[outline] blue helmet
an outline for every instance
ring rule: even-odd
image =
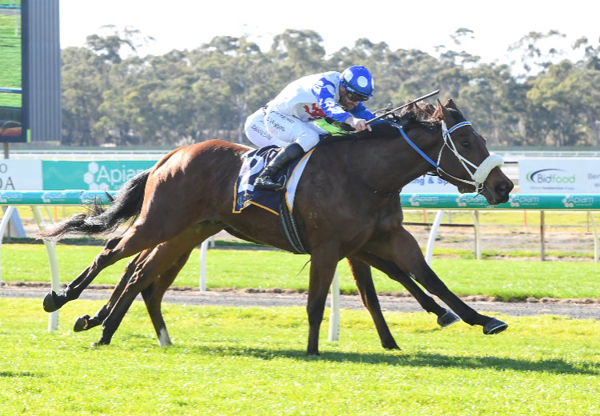
[[[363,66],[351,66],[343,71],[341,75],[341,84],[349,91],[364,97],[365,101],[369,97],[373,96],[374,81],[372,76],[368,69]]]

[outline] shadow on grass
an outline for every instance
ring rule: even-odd
[[[322,361],[346,363],[377,364],[385,364],[395,366],[476,369],[482,368],[504,370],[544,372],[556,374],[583,374],[596,375],[600,374],[600,364],[593,362],[581,362],[575,365],[563,360],[558,359],[533,361],[517,359],[487,356],[455,356],[432,353],[424,353],[404,354],[400,352],[380,353],[371,353],[335,352],[322,351],[320,356],[311,356],[306,354],[305,350],[276,350],[257,348],[245,348],[241,346],[216,346],[198,346],[187,350],[194,353],[221,356],[233,356],[254,357],[262,360],[285,359],[291,359],[310,362],[315,361]]]
[[[0,378],[11,378],[15,377],[19,378],[28,377],[35,378],[33,377],[38,377],[39,375],[32,372],[28,372],[8,371],[0,371]]]

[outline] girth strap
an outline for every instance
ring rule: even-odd
[[[297,226],[292,214],[289,209],[285,199],[285,192],[281,192],[282,196],[280,214],[280,220],[282,232],[292,250],[296,254],[308,254],[308,251],[304,247],[300,238]]]

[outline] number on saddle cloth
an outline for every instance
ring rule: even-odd
[[[271,159],[276,156],[281,148],[274,146],[269,146],[249,152],[244,159],[234,190],[235,202],[233,210],[234,213],[239,213],[250,204],[256,205],[278,214],[281,198],[280,192],[270,190],[254,188],[254,183],[257,177],[268,164]],[[284,176],[288,177],[288,172],[293,163],[288,168],[278,172],[275,178],[277,180]]]

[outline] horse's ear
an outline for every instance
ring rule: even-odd
[[[458,110],[457,106],[456,105],[452,99],[448,99],[445,105],[446,108],[451,108],[457,110]]]
[[[434,118],[439,119],[446,119],[447,117],[447,111],[445,106],[441,103],[439,99],[437,99],[437,106],[435,111],[433,115]]]

